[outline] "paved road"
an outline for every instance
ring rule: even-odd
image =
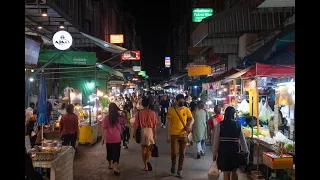
[[[121,149],[121,154],[119,168],[121,174],[120,178],[113,175],[113,171],[107,168],[106,151],[106,147],[101,145],[101,140],[91,147],[84,145],[79,145],[79,152],[76,156],[74,164],[74,180],[111,180],[115,179],[126,180],[175,180],[179,179],[170,174],[171,161],[170,158],[170,145],[165,142],[165,129],[160,128],[160,117],[158,127],[157,143],[159,150],[159,157],[150,159],[153,167],[153,172],[148,172],[142,171],[143,165],[141,154],[141,148],[139,144],[135,143],[134,139],[132,139],[129,145],[129,149]],[[183,171],[184,179],[191,180],[207,180],[207,173],[212,161],[211,149],[209,146],[207,149],[206,155],[201,157],[201,159],[196,159],[196,146],[187,148]],[[239,180],[244,180],[248,179],[241,172]],[[221,174],[219,179],[223,179]]]

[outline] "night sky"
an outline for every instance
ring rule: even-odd
[[[170,13],[169,0],[160,0],[156,1],[142,0],[124,0],[126,4],[124,7],[125,10],[131,12],[136,19],[136,29],[137,35],[142,37],[143,53],[141,56],[143,58],[142,65],[144,69],[142,70],[147,70],[147,73],[150,77],[162,75],[166,76],[167,71],[159,70],[157,67],[164,68],[164,61],[166,44],[168,39],[168,35],[170,34],[172,29],[170,26]],[[153,75],[152,72],[157,72]]]

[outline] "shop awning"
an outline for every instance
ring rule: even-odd
[[[246,73],[241,76],[244,77],[249,77],[253,76],[268,77],[278,78],[295,76],[295,64],[286,64],[276,65],[266,64],[256,63],[256,65],[250,68]]]
[[[239,78],[241,76],[250,70],[252,67],[248,67],[250,68],[247,68],[237,72],[236,73],[229,76],[222,80],[221,79],[221,84],[223,84],[231,81],[232,80]]]
[[[268,63],[268,61],[274,54],[274,53],[282,51],[289,47],[295,40],[295,24],[291,24],[284,28],[282,31],[269,41],[263,46],[254,52],[248,55],[244,60],[246,63],[246,67],[253,65],[257,62],[264,63]]]
[[[233,68],[231,69],[226,71],[214,77],[207,82],[216,82],[221,80],[224,79],[224,78],[239,72],[240,70]]]
[[[96,66],[96,54],[95,52],[91,52],[73,51],[63,51],[65,52],[58,57],[52,63],[64,64],[73,65]],[[42,63],[46,63],[47,62],[59,52],[58,50],[41,50],[39,54],[39,58],[38,62]]]
[[[111,74],[119,77],[123,79],[124,79],[124,77],[123,73],[122,73],[117,70],[113,68],[103,64],[99,64],[97,67]]]

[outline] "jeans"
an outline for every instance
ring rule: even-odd
[[[197,142],[196,143],[198,153],[199,152],[204,152],[206,150],[205,141],[206,140],[202,140]]]
[[[71,145],[75,150],[76,148],[76,147],[77,133],[74,134],[64,135],[61,137],[63,147],[64,146],[69,146],[71,143]]]
[[[171,135],[171,154],[172,166],[175,166],[176,162],[176,155],[179,151],[179,158],[178,171],[182,171],[183,165],[185,154],[187,141],[188,141],[187,137],[181,137],[178,135]]]

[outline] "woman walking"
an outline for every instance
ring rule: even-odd
[[[62,141],[62,145],[66,146],[70,144],[75,150],[76,148],[76,142],[79,135],[78,131],[79,127],[78,126],[78,116],[74,114],[74,107],[72,104],[68,104],[66,110],[67,113],[62,115],[61,117],[60,124],[60,133]]]
[[[217,161],[218,170],[219,169],[222,171],[224,176],[224,180],[230,180],[230,174],[232,180],[238,180],[237,172],[236,172],[239,165],[236,159],[236,155],[240,148],[239,145],[240,140],[241,149],[245,152],[249,154],[248,149],[242,129],[241,124],[235,120],[235,116],[236,110],[230,106],[226,108],[224,116],[224,120],[216,125],[214,133],[213,150],[213,161]]]
[[[149,104],[149,100],[147,99],[143,99],[142,102],[143,109],[136,113],[135,118],[134,129],[134,133],[136,133],[136,130],[139,126],[140,124],[141,130],[141,141],[140,141],[142,149],[142,157],[144,164],[144,171],[152,171],[152,167],[149,161],[151,157],[151,145],[155,144],[156,134],[156,124],[158,123],[157,118],[155,112],[149,109],[148,108]],[[134,134],[134,137],[136,137],[136,134]]]
[[[205,151],[206,149],[205,145],[205,141],[207,133],[207,120],[208,116],[206,111],[204,109],[204,103],[201,101],[199,101],[193,114],[194,120],[193,128],[192,133],[193,141],[196,142],[197,148],[197,159],[200,159],[200,157],[205,155]]]
[[[120,157],[121,143],[121,132],[122,134],[124,128],[123,126],[125,123],[125,117],[119,114],[119,109],[115,103],[110,103],[109,108],[109,114],[107,114],[104,118],[103,122],[103,126],[102,139],[103,139],[102,144],[106,143],[107,155],[107,159],[109,164],[108,167],[109,169],[113,169],[114,172],[114,175],[119,176],[120,174],[118,167]],[[112,162],[113,164],[113,168],[112,167]]]

